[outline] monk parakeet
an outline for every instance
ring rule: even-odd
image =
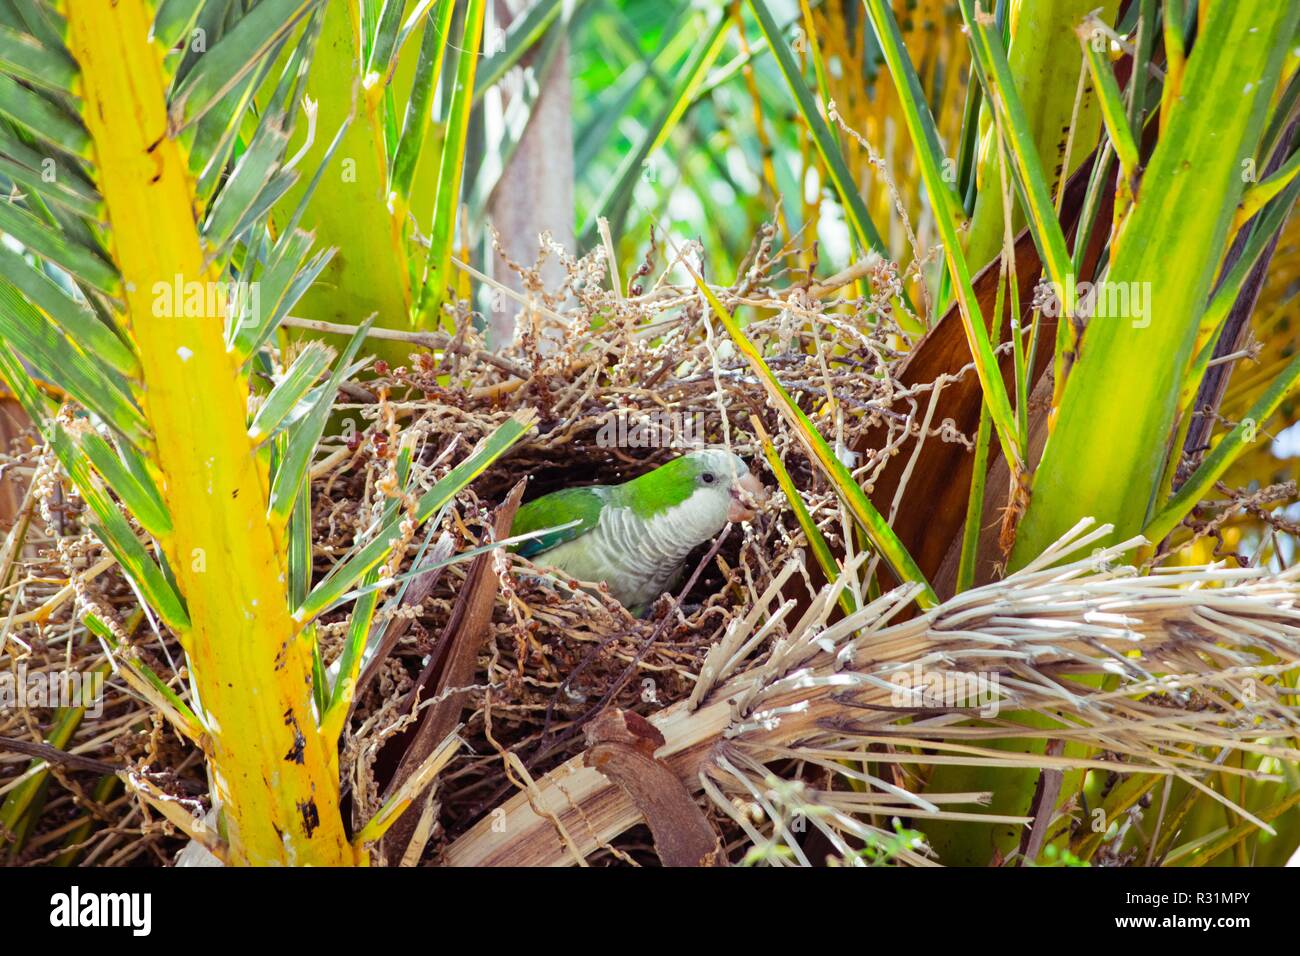
[[[756,498],[764,488],[740,457],[722,449],[704,449],[686,454],[646,474],[619,485],[600,485],[559,490],[527,503],[518,510],[512,526],[513,536],[575,522],[572,526],[522,543],[518,553],[573,579],[586,583],[605,582],[611,594],[638,617],[680,578],[688,553],[714,536],[729,522],[753,518]]]

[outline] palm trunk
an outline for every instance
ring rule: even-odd
[[[540,89],[525,131],[489,202],[489,217],[500,234],[504,253],[515,261],[529,266],[538,258],[538,235],[546,230],[568,251],[575,246],[574,207],[574,157],[567,39],[562,38],[545,74],[537,78]],[[521,308],[517,303],[505,298],[489,315],[489,345],[498,350],[512,343]],[[551,255],[540,272],[547,288],[558,287],[564,276],[562,265]],[[519,275],[509,270],[498,278],[514,290],[524,292]],[[534,50],[523,60],[522,69],[537,60],[541,51]],[[504,2],[497,3],[497,13],[509,13]],[[562,19],[551,26],[551,30],[564,30]]]

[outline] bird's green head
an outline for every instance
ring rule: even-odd
[[[724,449],[709,449],[693,451],[621,486],[625,503],[644,519],[659,517],[679,508],[685,508],[694,521],[712,528],[709,537],[729,521],[747,520],[753,517],[758,501],[763,495],[763,486],[750,471],[743,459]]]

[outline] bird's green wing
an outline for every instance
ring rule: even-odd
[[[567,524],[577,521],[574,525],[524,542],[517,546],[518,553],[525,557],[531,557],[574,539],[592,529],[597,524],[605,502],[603,489],[592,487],[559,490],[522,505],[517,512],[512,525],[511,534],[518,535]]]

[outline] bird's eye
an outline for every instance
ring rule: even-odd
[[[706,472],[701,475],[701,480],[706,484],[711,484],[715,481],[715,477],[712,473]]]

